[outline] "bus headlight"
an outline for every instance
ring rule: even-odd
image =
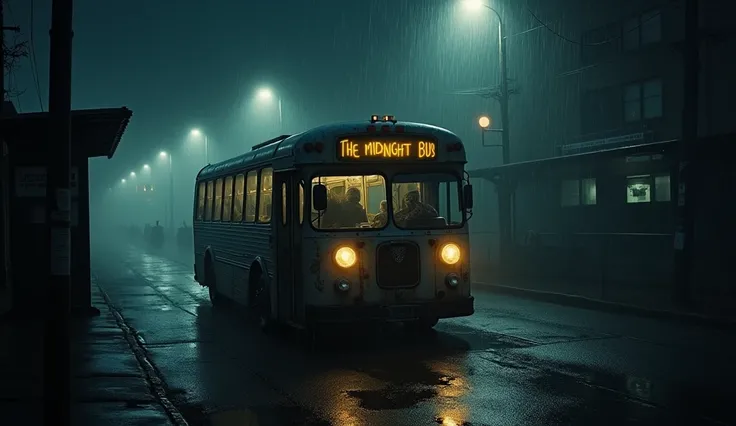
[[[449,243],[444,245],[441,249],[440,256],[443,262],[449,265],[453,265],[459,262],[460,258],[460,249],[455,243]]]
[[[338,279],[335,283],[335,289],[341,292],[346,292],[350,290],[350,282],[346,279],[342,278],[344,279]]]
[[[343,268],[349,268],[355,265],[357,258],[356,252],[352,248],[344,246],[336,250],[334,258],[337,265]]]

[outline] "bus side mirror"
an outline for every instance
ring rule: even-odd
[[[322,211],[326,210],[327,206],[327,190],[326,186],[322,184],[318,184],[313,187],[312,194],[312,200],[314,209],[318,211]]]
[[[469,210],[473,208],[473,194],[472,185],[468,184],[463,187],[463,192],[464,208]]]

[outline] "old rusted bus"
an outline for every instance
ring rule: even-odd
[[[196,178],[194,212],[195,279],[208,289],[213,306],[225,298],[247,306],[257,313],[262,325],[279,322],[303,327],[332,322],[375,321],[402,321],[412,329],[432,328],[439,319],[471,315],[474,311],[470,280],[468,221],[473,192],[464,169],[466,158],[462,141],[448,130],[425,124],[397,121],[391,116],[372,116],[370,120],[321,126],[293,136],[284,135],[254,146],[250,152],[203,168]],[[425,211],[435,211],[431,218],[412,222],[408,218],[404,199],[416,206],[416,195]],[[361,219],[344,219],[349,201]]]

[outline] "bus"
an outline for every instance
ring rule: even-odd
[[[398,121],[392,116],[372,116],[370,120],[326,125],[293,135],[283,135],[256,145],[245,154],[202,168],[196,177],[193,218],[195,280],[207,288],[213,307],[227,300],[250,308],[264,329],[275,322],[305,328],[338,322],[403,322],[408,328],[420,330],[434,327],[440,319],[473,315],[474,301],[471,291],[468,221],[473,209],[472,186],[464,169],[466,158],[463,142],[449,130],[426,124]]]

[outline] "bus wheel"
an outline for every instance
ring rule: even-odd
[[[220,304],[220,296],[217,292],[216,285],[216,278],[213,263],[208,259],[206,262],[205,275],[205,283],[208,289],[209,298],[213,307],[218,307]]]
[[[412,321],[408,321],[404,323],[405,329],[411,332],[417,333],[418,332],[426,332],[432,329],[436,326],[438,322],[438,318],[422,318]]]
[[[259,276],[257,283],[257,287],[255,291],[255,311],[261,330],[265,332],[270,330],[273,323],[271,316],[271,306],[270,293],[268,290],[267,283],[263,276]]]

